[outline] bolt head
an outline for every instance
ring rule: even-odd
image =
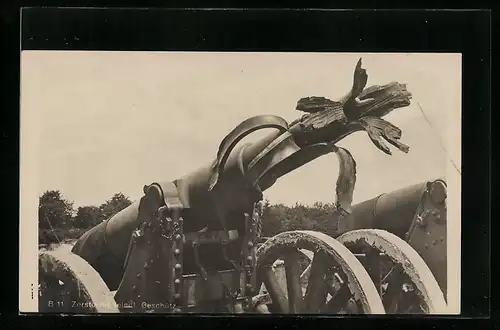
[[[249,241],[247,244],[249,248],[252,248],[254,246],[253,242]]]
[[[411,284],[408,284],[406,283],[402,285],[402,291],[406,293],[414,290],[413,289],[413,288]]]
[[[175,279],[174,282],[174,284],[179,285],[180,284],[180,280],[179,279]]]
[[[422,217],[419,215],[416,220],[417,225],[421,225],[419,226],[423,225],[423,221],[424,222]]]
[[[175,255],[180,255],[180,249],[175,249],[174,252]]]
[[[247,259],[248,262],[252,262],[253,260],[252,256],[248,256]]]
[[[180,270],[181,268],[181,264],[177,263],[176,265],[175,263],[175,268],[176,270]]]
[[[182,238],[180,234],[177,234],[175,237],[175,239],[179,241],[180,239],[181,241],[181,237]]]
[[[176,293],[174,296],[175,299],[178,300],[182,297],[181,296],[179,293]]]

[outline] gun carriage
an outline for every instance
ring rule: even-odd
[[[446,313],[446,183],[442,180],[431,181],[379,196],[351,207],[356,177],[356,163],[348,150],[335,146],[337,142],[355,131],[365,130],[376,147],[386,153],[391,154],[383,139],[405,153],[409,148],[399,141],[402,130],[381,118],[395,109],[409,106],[411,97],[404,84],[394,83],[366,88],[367,76],[360,59],[355,69],[352,90],[338,102],[321,97],[309,97],[298,100],[297,109],[306,112],[302,117],[290,123],[277,116],[265,115],[246,119],[222,140],[215,160],[196,171],[174,181],[156,182],[144,187],[141,199],[83,234],[72,248],[64,247],[39,253],[40,310],[74,313],[108,312],[115,313],[324,313],[329,314]],[[332,152],[337,154],[340,166],[335,203],[340,219],[328,234],[304,230],[284,232],[261,241],[262,218],[259,209],[263,192],[274,184],[278,178],[319,157]],[[265,128],[271,133],[256,142],[241,145],[240,141],[251,133]]]

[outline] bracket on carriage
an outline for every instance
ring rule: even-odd
[[[183,207],[178,196],[174,183],[154,184],[144,187],[144,195],[139,203],[138,227],[132,234],[124,268],[124,273],[119,287],[116,293],[115,298],[118,303],[133,302],[133,307],[127,312],[181,312],[183,285],[182,281],[183,255],[183,221],[181,212]]]
[[[195,261],[195,262],[200,271],[200,275],[201,275],[203,280],[207,282],[208,278],[207,272],[201,262],[199,255],[199,248],[200,244],[196,240],[192,242],[191,247],[192,245]]]

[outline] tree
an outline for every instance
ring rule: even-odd
[[[104,220],[108,219],[115,214],[132,204],[132,201],[126,196],[121,192],[113,195],[112,198],[108,200],[104,203],[99,206],[99,210],[101,214],[99,220]]]
[[[282,204],[271,205],[269,200],[265,199],[263,204],[262,219],[262,231],[261,236],[268,237],[272,236],[283,231],[285,226],[288,207]]]
[[[339,215],[333,203],[315,203],[311,206],[304,205],[297,203],[292,207],[281,204],[271,205],[266,198],[263,205],[262,226],[262,237],[269,237],[285,231],[294,230],[315,230],[328,233],[332,233],[336,232],[336,227]]]
[[[100,223],[102,218],[101,210],[95,206],[84,206],[78,208],[77,213],[73,221],[75,228],[89,228],[94,226]]]
[[[39,228],[47,229],[52,228],[64,228],[69,226],[74,213],[73,202],[65,199],[59,190],[48,190],[50,191],[45,191],[39,199],[39,208],[38,212],[39,220]]]

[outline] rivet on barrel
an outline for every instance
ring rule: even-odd
[[[181,268],[181,264],[177,263],[176,265],[175,263],[175,268],[176,270],[180,270]]]
[[[181,239],[181,235],[179,234],[177,234],[175,238],[176,240],[180,241]]]
[[[180,280],[179,279],[175,279],[174,284],[179,285],[180,284]]]
[[[179,254],[180,256],[180,249],[175,249],[174,252],[174,254],[178,256]]]
[[[254,246],[253,242],[249,241],[247,244],[249,248],[252,248]]]

